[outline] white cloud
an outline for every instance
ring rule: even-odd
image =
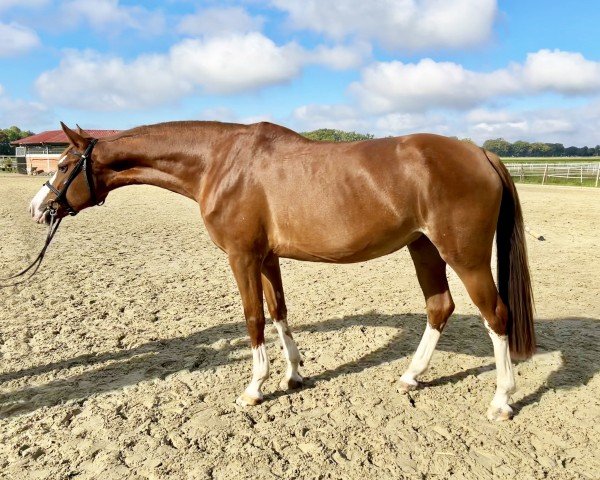
[[[119,57],[107,57],[91,51],[84,52],[68,51],[58,67],[39,76],[36,82],[36,88],[41,97],[49,103],[76,108],[88,108],[96,110],[115,110],[153,106],[175,101],[198,90],[214,94],[231,94],[254,91],[267,86],[288,82],[297,76],[306,64],[320,64],[337,68],[356,64],[360,56],[354,52],[343,54],[343,47],[333,47],[340,55],[341,59],[333,59],[334,55],[325,48],[309,51],[292,42],[279,46],[261,33],[255,32],[244,35],[231,35],[201,39],[186,39],[174,45],[167,54],[143,55],[128,63]]]
[[[205,40],[193,39],[184,40],[172,48],[169,57],[170,66],[188,82],[200,84],[208,93],[234,93],[251,90],[288,81],[298,75],[301,67],[299,60],[301,49],[298,45],[291,43],[281,46],[276,45],[273,41],[258,32],[245,35],[233,35]]]
[[[40,44],[39,38],[35,31],[16,23],[13,22],[8,24],[0,23],[0,57],[5,57],[18,55],[28,51],[36,47]]]
[[[362,130],[370,127],[369,119],[360,117],[360,113],[354,108],[348,105],[319,105],[313,104],[300,106],[293,111],[291,120],[294,128],[300,131],[308,131],[321,128],[331,128],[347,130]]]
[[[273,116],[269,114],[258,114],[260,115],[242,116],[237,118],[234,122],[245,124],[250,124],[262,122],[274,122]]]
[[[49,3],[50,0],[0,0],[0,11],[4,11],[14,7],[18,7],[22,9],[25,8],[35,8],[43,6]]]
[[[581,146],[585,145],[594,146],[599,143],[597,132],[600,131],[600,98],[596,97],[587,104],[582,106],[555,108],[543,108],[520,110],[507,108],[497,109],[483,109],[479,108],[468,112],[455,112],[441,116],[440,123],[445,124],[447,129],[445,134],[471,138],[481,145],[487,139],[502,137],[512,142],[519,140],[534,142],[562,143],[566,146],[573,145]],[[432,114],[426,114],[429,118]]]
[[[445,108],[463,110],[469,109],[503,97],[532,95],[548,92],[564,95],[585,94],[600,92],[600,62],[587,60],[580,53],[557,51],[542,50],[529,54],[524,64],[512,64],[505,68],[490,72],[480,72],[469,70],[458,64],[450,62],[437,62],[427,58],[415,63],[404,63],[397,61],[376,63],[368,66],[362,70],[360,81],[352,83],[348,89],[364,110],[371,113],[414,112]]]
[[[194,36],[219,36],[229,33],[233,33],[242,34],[261,30],[264,21],[264,17],[254,17],[248,14],[246,10],[240,7],[231,7],[227,8],[211,8],[199,11],[195,13],[184,16],[177,26],[176,30],[182,34]]]
[[[378,135],[384,136],[391,135],[395,136],[405,134],[412,133],[425,129],[428,131],[432,131],[433,124],[440,121],[434,122],[433,119],[423,114],[396,113],[392,113],[377,118],[374,123],[374,128]]]
[[[436,62],[430,59],[424,59],[415,64],[406,64],[398,61],[390,62],[380,62],[367,67],[362,72],[361,81],[353,83],[350,87],[350,92],[356,96],[361,106],[367,111],[375,113],[383,113],[397,111],[422,111],[434,108],[452,108],[465,109],[476,105],[493,96],[518,92],[518,83],[509,71],[504,70],[488,73],[473,72],[453,62]]]
[[[109,111],[130,108],[138,108],[173,101],[192,91],[193,86],[186,80],[178,77],[172,70],[167,56],[142,56],[130,63],[126,63],[120,58],[106,57],[91,51],[81,52],[69,50],[56,69],[42,73],[35,82],[36,89],[42,99],[51,104],[56,104],[66,107]]]
[[[598,97],[587,105],[573,108],[545,108],[520,111],[505,109],[478,109],[462,112],[391,113],[382,115],[368,115],[348,105],[305,105],[295,109],[289,122],[292,127],[300,131],[322,128],[333,128],[371,133],[378,137],[404,135],[419,132],[428,132],[463,138],[468,137],[481,144],[487,139],[502,137],[510,141],[523,140],[534,142],[561,142],[566,145],[593,146],[599,143],[597,132],[600,131],[600,99]]]
[[[481,108],[477,108],[468,112],[465,116],[466,120],[473,124],[480,123],[490,123],[505,122],[512,121],[514,117],[514,113],[504,110],[493,110]]]
[[[559,138],[568,138],[575,133],[578,127],[570,109],[544,109],[521,112],[514,112],[506,110],[490,110],[478,109],[465,115],[466,127],[470,136],[481,141],[491,138],[502,137],[514,141],[519,139],[535,141],[555,141]],[[600,119],[599,114],[596,120]]]
[[[600,62],[591,61],[584,58],[582,53],[543,49],[535,53],[528,54],[523,70],[524,79],[527,85],[534,90],[559,91],[568,94],[578,94],[600,91]]]
[[[235,111],[228,107],[211,107],[203,109],[200,113],[199,118],[210,121],[233,122],[238,122],[238,117]]]
[[[365,58],[369,56],[371,52],[370,46],[365,43],[357,43],[350,45],[337,45],[332,47],[328,47],[324,45],[319,45],[312,51],[306,51],[306,62],[311,63],[320,64],[336,70],[342,70],[356,68],[363,64]]]
[[[328,128],[357,131],[364,133],[371,133],[378,137],[403,135],[420,131],[434,132],[444,134],[449,134],[450,128],[447,124],[446,117],[438,114],[404,113],[394,113],[383,115],[366,115],[358,109],[351,106],[342,104],[334,105],[323,105],[314,104],[300,106],[293,111],[290,123],[296,130],[301,131],[313,130],[321,128]]]
[[[34,102],[20,99],[13,99],[6,94],[2,85],[0,85],[0,127],[4,127],[16,125],[24,129],[36,129],[39,127],[43,127],[50,123],[53,119],[52,112],[44,105],[38,102]]]
[[[84,21],[97,31],[113,34],[128,29],[136,30],[148,35],[160,34],[164,29],[165,20],[162,13],[158,11],[151,11],[139,6],[121,5],[119,0],[69,0],[62,3],[61,8],[61,20],[64,25],[71,26],[80,22]]]
[[[409,50],[433,48],[459,48],[479,45],[490,38],[497,13],[496,0],[372,0],[368,2],[361,0],[305,0],[301,2],[294,0],[271,0],[274,6],[288,13],[291,26],[298,29],[311,30],[325,35],[338,41],[350,37],[366,40],[374,40],[386,48],[396,50]]]
[[[273,121],[272,115],[263,115],[241,116],[237,114],[234,110],[228,107],[214,107],[212,108],[207,108],[201,111],[199,117],[204,120],[211,120],[224,122],[249,124],[265,121]]]

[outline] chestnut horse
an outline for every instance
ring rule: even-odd
[[[131,184],[150,184],[176,192],[196,201],[212,241],[227,254],[241,296],[253,357],[252,379],[237,401],[243,406],[259,404],[263,399],[261,388],[270,371],[264,340],[265,321],[263,295],[280,338],[288,368],[280,386],[287,390],[303,385],[298,369],[301,359],[289,327],[278,258],[337,263],[364,262],[408,246],[425,299],[428,319],[424,335],[406,372],[399,379],[401,391],[418,388],[418,377],[426,370],[439,338],[454,308],[446,277],[446,264],[457,273],[481,314],[493,344],[497,370],[497,388],[487,415],[492,420],[506,420],[513,414],[509,402],[515,387],[510,355],[528,358],[535,350],[533,306],[521,209],[514,183],[498,157],[474,145],[437,135],[421,134],[346,143],[314,142],[284,127],[266,123],[247,125],[212,122],[176,122],[138,127],[99,141],[61,125],[71,144],[59,162],[57,174],[32,200],[30,210],[35,220],[43,224],[102,202],[111,190]],[[498,291],[490,267],[494,234],[497,242]]]

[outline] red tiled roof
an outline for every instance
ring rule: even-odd
[[[18,140],[10,143],[13,145],[23,145],[46,144],[69,144],[69,141],[62,130],[54,130],[52,131],[47,131],[37,134]],[[110,136],[120,132],[120,130],[85,130],[85,132],[94,138],[101,138]]]

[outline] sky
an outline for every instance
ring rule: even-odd
[[[239,0],[211,1],[171,0],[161,1],[105,0],[0,0],[0,129],[13,125],[36,132],[59,128],[59,121],[85,128],[120,129],[172,120],[215,120],[246,123],[268,120],[302,132],[318,128],[337,128],[382,136],[427,132],[471,138],[480,143],[489,138],[551,142],[580,146],[600,144],[600,42],[597,35],[600,13],[597,0],[550,1],[530,0]]]

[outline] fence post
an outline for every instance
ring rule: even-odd
[[[542,181],[542,185],[544,185],[547,177],[548,168],[548,164],[546,162],[545,167]]]
[[[598,163],[597,168],[596,179],[595,183],[595,187],[598,187],[599,183],[600,175],[600,163]]]

